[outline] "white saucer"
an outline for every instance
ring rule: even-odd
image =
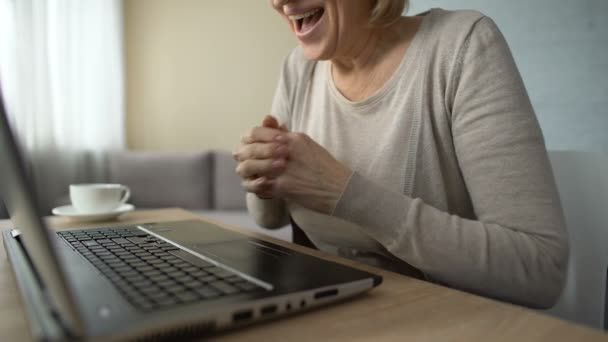
[[[109,220],[113,219],[123,214],[134,210],[136,208],[130,204],[124,204],[119,207],[111,211],[105,212],[90,213],[86,213],[78,212],[72,205],[68,205],[55,208],[51,211],[54,215],[68,218],[73,221],[84,222],[102,221]]]

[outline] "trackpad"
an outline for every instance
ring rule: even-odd
[[[246,268],[247,270],[256,269],[262,266],[274,263],[281,259],[288,257],[292,253],[290,250],[277,246],[268,244],[262,241],[251,239],[234,241],[211,244],[188,244],[188,248],[225,264],[237,267],[241,269]]]

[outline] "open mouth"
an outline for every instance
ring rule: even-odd
[[[289,16],[290,20],[294,21],[297,33],[306,33],[312,30],[315,26],[320,20],[323,16],[324,12],[324,8],[316,8],[309,11],[300,14]]]

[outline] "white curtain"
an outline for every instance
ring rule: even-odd
[[[0,83],[8,109],[12,126],[18,135],[23,149],[27,152],[29,165],[43,209],[48,210],[67,194],[68,184],[78,182],[104,181],[105,176],[104,156],[108,151],[121,149],[125,146],[124,109],[124,84],[122,28],[122,0],[0,0]]]

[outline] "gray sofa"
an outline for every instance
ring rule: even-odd
[[[128,151],[110,153],[108,175],[110,182],[124,184],[131,188],[131,198],[129,202],[140,208],[180,207],[227,224],[241,227],[273,236],[291,242],[292,235],[290,226],[275,230],[269,230],[259,227],[246,211],[245,193],[235,172],[236,163],[227,151],[179,152],[138,152]]]

